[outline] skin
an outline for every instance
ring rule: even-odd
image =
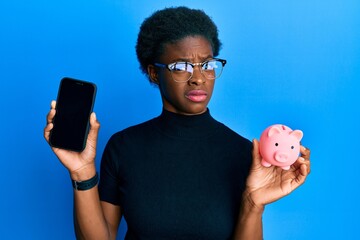
[[[159,86],[160,91],[164,108],[169,111],[180,114],[189,115],[201,114],[207,110],[207,106],[211,98],[214,87],[214,80],[208,80],[201,74],[199,66],[195,67],[192,78],[187,82],[175,82],[172,78],[170,71],[164,68],[157,68],[153,65],[149,65],[148,68],[149,77],[152,82]],[[185,61],[195,63],[199,63],[212,58],[213,56],[212,48],[209,42],[204,37],[187,37],[182,40],[172,44],[167,44],[164,49],[165,54],[162,55],[159,59],[159,63],[169,64],[178,61]],[[206,100],[199,102],[195,102],[187,97],[192,90],[201,90],[206,92]]]
[[[85,191],[78,191],[74,190],[74,222],[77,239],[116,239],[117,230],[122,216],[120,207],[109,203],[100,201],[97,185],[93,188]],[[57,148],[52,148],[52,149],[61,162],[69,172],[71,179],[78,181],[83,181],[89,179],[95,175],[96,171],[95,162],[97,137],[100,125],[96,118],[95,112],[90,115],[90,130],[88,135],[86,147],[83,152],[79,153]],[[52,121],[56,113],[56,101],[51,101],[51,109],[47,116],[47,124],[44,130],[44,136],[47,142],[49,142],[50,131],[53,127]]]
[[[253,141],[253,161],[247,181],[246,189],[244,192],[237,226],[235,230],[234,239],[242,240],[251,239],[258,240],[263,239],[262,224],[262,216],[266,205],[275,201],[291,193],[292,192],[304,183],[310,171],[310,150],[301,145],[300,151],[301,155],[297,160],[290,168],[289,170],[283,170],[282,168],[274,166],[268,167],[263,167],[261,164],[262,159],[259,150],[259,142],[255,138]]]
[[[253,143],[253,161],[242,201],[237,224],[234,234],[234,239],[238,240],[257,239],[263,239],[262,224],[262,217],[265,206],[289,194],[304,183],[310,171],[310,151],[301,145],[301,155],[288,171],[274,166],[267,168],[261,165],[262,158],[259,153],[259,142],[254,138]],[[193,76],[188,82],[180,83],[173,81],[170,72],[166,69],[148,65],[148,74],[151,81],[159,86],[164,109],[176,113],[186,115],[193,115],[200,114],[206,111],[214,88],[214,80],[207,80],[200,72],[199,67],[195,67]],[[74,191],[74,220],[77,239],[116,239],[117,230],[123,213],[121,207],[99,200],[98,186],[85,191]],[[82,181],[89,179],[95,175],[96,171],[95,162],[97,137],[100,125],[93,112],[90,117],[90,129],[85,150],[80,153],[56,148],[52,149],[63,165],[68,169],[70,176],[73,180]],[[177,61],[188,61],[194,63],[198,63],[213,57],[211,45],[204,37],[187,37],[175,43],[166,45],[164,53],[159,59],[160,63],[168,64]],[[55,107],[56,103],[53,101],[47,117],[47,124],[44,130],[44,138],[49,142],[50,131],[53,127],[52,121],[56,113]],[[194,90],[201,90],[207,95],[200,101],[192,99],[189,95]]]

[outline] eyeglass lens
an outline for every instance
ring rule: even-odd
[[[171,73],[174,80],[180,82],[185,82],[189,80],[192,77],[194,69],[194,65],[190,63],[186,62],[177,62],[170,66]],[[214,79],[220,76],[222,72],[223,67],[223,63],[221,61],[217,60],[211,60],[205,62],[201,64],[201,72],[204,76],[205,78],[210,79]]]

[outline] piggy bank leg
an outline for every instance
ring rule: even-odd
[[[264,167],[269,167],[272,165],[270,163],[264,160],[262,160],[261,163]]]
[[[290,166],[283,166],[282,169],[285,170],[289,170],[290,168]]]

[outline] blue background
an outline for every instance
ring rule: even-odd
[[[209,106],[213,116],[249,139],[258,138],[264,128],[273,123],[282,123],[304,131],[303,144],[312,149],[312,172],[306,183],[292,194],[266,207],[264,219],[264,239],[354,239],[358,238],[359,194],[358,158],[359,132],[360,22],[360,2],[356,0],[318,0],[194,1],[182,0],[181,4],[191,7],[204,9],[218,25],[223,46],[220,56],[228,60],[224,73],[217,81],[212,101]],[[0,1],[0,162],[1,166],[0,239],[74,239],[72,223],[72,190],[68,173],[58,161],[43,138],[43,128],[51,100],[56,98],[59,81],[64,75],[94,82],[99,86],[95,110],[102,125],[99,137],[97,166],[108,138],[117,131],[156,116],[161,112],[161,100],[157,89],[151,86],[139,71],[134,48],[140,23],[155,10],[168,6],[176,6],[178,1],[149,1],[91,0],[15,1]],[[119,235],[124,233],[125,226],[123,221]]]

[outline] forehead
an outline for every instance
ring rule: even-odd
[[[211,43],[205,38],[201,36],[189,36],[184,38],[173,43],[168,43],[164,45],[163,52],[159,59],[165,62],[182,60],[191,61],[200,61],[208,58],[213,57],[213,52]]]

